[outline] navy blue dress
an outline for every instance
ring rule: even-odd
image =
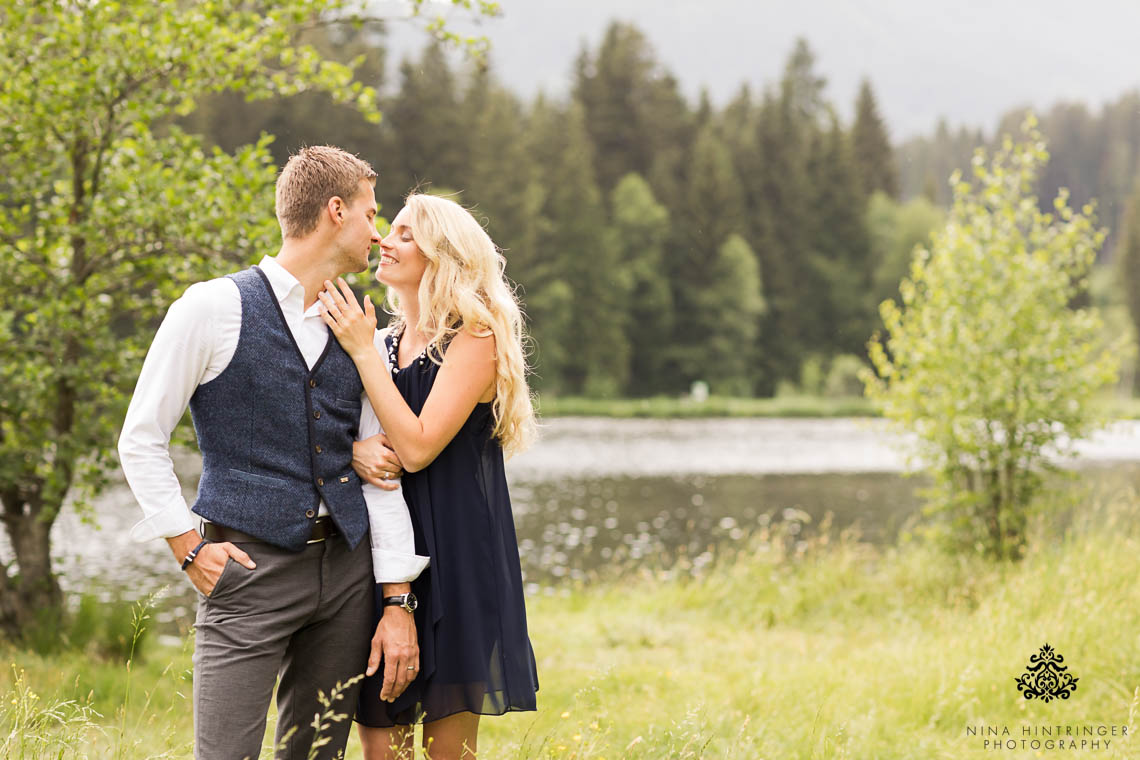
[[[536,710],[537,668],[527,629],[519,554],[501,447],[492,434],[494,423],[491,403],[479,403],[455,436],[432,463],[419,472],[404,474],[401,483],[414,525],[416,554],[430,555],[430,564],[411,585],[420,605],[415,613],[420,652],[420,671],[402,695],[392,704],[378,699],[383,683],[383,668],[363,682],[355,719],[366,726],[385,727],[432,721],[463,711],[487,715]],[[386,338],[395,384],[413,412],[420,414],[440,367],[422,354],[401,370],[397,368],[399,334]],[[375,585],[376,623],[381,613],[382,588]]]

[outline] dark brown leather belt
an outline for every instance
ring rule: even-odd
[[[219,524],[205,522],[202,527],[202,537],[210,541],[217,542],[246,542],[267,543],[265,540],[238,530],[219,525]],[[337,528],[329,515],[319,517],[314,521],[311,536],[307,543],[316,543],[338,535]]]

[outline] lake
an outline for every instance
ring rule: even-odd
[[[837,529],[856,525],[867,540],[888,543],[921,505],[916,493],[924,480],[902,475],[911,441],[890,431],[881,419],[750,419],[650,420],[595,418],[558,418],[544,421],[540,443],[507,464],[527,593],[557,593],[570,582],[587,582],[598,575],[649,568],[664,572],[697,572],[716,558],[717,552],[747,539],[756,529],[779,521],[792,522],[792,530],[810,531],[829,512]],[[53,529],[54,550],[65,589],[92,592],[104,597],[140,598],[167,586],[157,617],[160,623],[185,625],[191,620],[195,596],[163,541],[133,544],[126,534],[142,514],[121,479],[96,500],[93,523],[66,507]],[[1140,422],[1122,421],[1078,444],[1079,459],[1069,464],[1083,481],[1109,490],[1140,487]],[[179,451],[174,459],[188,502],[192,502],[201,466],[196,451]],[[0,544],[0,557],[10,558],[8,546]]]

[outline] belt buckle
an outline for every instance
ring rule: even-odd
[[[327,532],[327,528],[326,526],[329,521],[329,517],[326,515],[318,517],[314,522],[313,527],[314,532],[319,525]],[[306,545],[318,543],[325,541],[328,537],[328,535],[324,535],[318,538],[311,538],[306,541]]]

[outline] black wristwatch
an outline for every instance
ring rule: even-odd
[[[399,606],[410,613],[414,612],[418,605],[418,601],[413,593],[410,592],[405,594],[383,598],[383,607],[394,606]]]

